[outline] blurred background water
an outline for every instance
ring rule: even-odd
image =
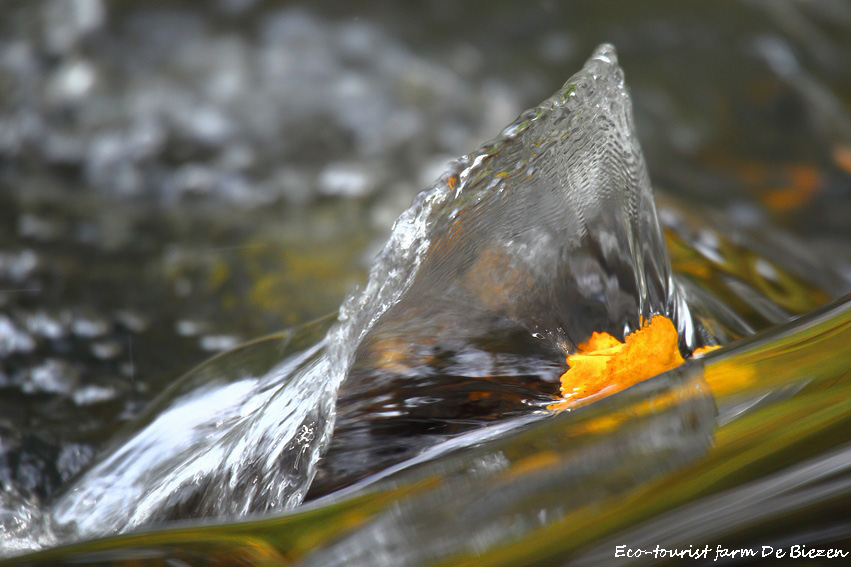
[[[601,41],[615,43],[633,98],[638,132],[657,193],[676,271],[716,285],[741,316],[724,329],[731,339],[778,324],[848,291],[851,260],[851,3],[840,1],[645,2],[641,4],[585,2],[411,2],[395,5],[369,1],[296,3],[255,0],[179,1],[3,0],[0,21],[0,482],[37,501],[47,500],[90,461],[114,431],[140,413],[145,403],[191,366],[244,340],[316,318],[337,308],[345,293],[359,283],[397,215],[458,156],[494,136],[522,110],[550,96]],[[775,301],[761,302],[736,282],[743,272]]]

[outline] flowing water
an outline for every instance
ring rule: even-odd
[[[848,300],[821,307],[850,288],[841,255],[826,266],[824,249],[816,250],[747,216],[700,215],[676,198],[654,196],[633,124],[632,105],[613,48],[603,45],[556,94],[509,125],[498,138],[460,159],[398,219],[388,242],[373,264],[366,286],[343,303],[338,315],[245,344],[197,366],[141,410],[124,409],[123,424],[93,459],[80,448],[73,465],[60,453],[61,482],[27,485],[26,479],[51,478],[27,470],[28,445],[6,444],[4,453],[21,455],[15,474],[0,466],[0,547],[5,555],[64,545],[21,559],[24,564],[115,564],[145,560],[155,564],[297,563],[311,565],[544,564],[605,562],[621,541],[637,547],[791,545],[847,542],[847,396],[849,324]],[[565,370],[564,356],[593,331],[605,330],[621,338],[657,312],[674,319],[684,355],[705,344],[730,344],[729,348],[579,411],[557,414],[545,408],[559,397],[557,378]],[[92,404],[64,383],[63,367],[57,362],[22,382],[36,392],[70,391],[83,409]],[[114,342],[109,322],[77,320],[70,324],[78,337],[93,337],[96,355]],[[17,357],[35,350],[7,316],[3,347]],[[24,254],[2,260],[11,275],[26,284],[37,265]],[[60,345],[63,326],[46,314],[30,326]],[[295,20],[309,26],[311,19],[301,15],[282,17],[275,28],[299,46]],[[334,169],[325,181],[342,191],[353,178]],[[140,315],[122,312],[117,328],[133,329]],[[209,336],[199,344],[233,344],[234,338]],[[143,161],[124,164],[147,175]],[[363,140],[388,137],[366,129]],[[49,230],[31,218],[27,230]]]
[[[501,137],[459,161],[397,221],[392,236],[371,270],[369,285],[342,305],[339,321],[324,340],[302,351],[302,340],[272,339],[277,360],[250,373],[228,354],[228,366],[201,367],[160,397],[98,460],[51,505],[48,522],[54,528],[44,537],[77,538],[111,534],[176,519],[238,516],[293,508],[301,503],[333,431],[336,391],[345,377],[347,385],[341,408],[346,417],[336,435],[336,445],[324,462],[325,483],[338,487],[412,456],[439,441],[476,427],[475,414],[458,406],[457,393],[436,401],[428,377],[440,373],[448,388],[494,398],[477,411],[496,405],[500,419],[529,412],[542,395],[517,395],[541,377],[517,372],[561,359],[596,328],[624,335],[655,314],[666,314],[677,323],[686,350],[695,347],[695,327],[679,289],[674,284],[640,148],[633,131],[631,106],[613,47],[604,45],[558,93],[505,129]],[[446,422],[454,413],[456,425],[444,431],[411,427],[417,403],[439,405]],[[406,430],[403,439],[388,447],[374,430]],[[489,376],[493,387],[484,391],[475,386]]]

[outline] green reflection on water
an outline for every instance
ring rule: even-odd
[[[656,544],[684,547],[758,535],[764,532],[760,505],[771,513],[809,513],[826,503],[849,498],[851,488],[844,485],[820,494],[806,491],[843,468],[818,467],[819,460],[828,461],[851,440],[851,382],[849,376],[851,333],[851,298],[832,306],[708,356],[704,362],[690,362],[683,372],[664,375],[574,414],[560,414],[467,454],[440,460],[337,502],[316,505],[280,518],[216,525],[179,527],[159,532],[122,536],[47,551],[4,564],[69,564],[128,565],[137,560],[164,561],[171,558],[212,565],[236,560],[245,565],[270,565],[305,559],[401,508],[421,512],[407,519],[429,518],[445,501],[448,485],[453,500],[475,509],[485,494],[524,487],[519,497],[491,510],[495,521],[542,507],[546,493],[564,505],[563,514],[528,531],[519,539],[494,543],[474,557],[452,553],[452,536],[447,534],[447,553],[436,552],[430,559],[446,565],[537,565],[612,553],[611,537],[641,542],[648,535],[629,531],[646,525]],[[667,416],[706,423],[700,399],[715,400],[721,426],[710,425],[714,441],[704,456],[681,453],[676,447],[662,452],[638,443],[634,457],[652,459],[645,464],[624,457],[631,445],[620,442],[615,465],[605,460],[599,450],[612,441],[666,423]],[[467,467],[489,454],[502,454],[507,464],[491,475],[473,472]],[[731,518],[722,504],[732,501],[748,503]],[[813,464],[813,472],[790,482],[795,470]],[[470,495],[453,490],[478,477]],[[745,378],[736,388],[730,374]],[[797,492],[809,497],[789,500]],[[411,546],[429,543],[412,541]]]

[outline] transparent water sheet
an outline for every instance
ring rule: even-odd
[[[149,524],[184,518],[227,517],[294,508],[301,502],[332,431],[337,389],[347,373],[362,380],[377,376],[363,367],[399,374],[420,361],[416,349],[425,344],[439,349],[508,329],[519,329],[543,341],[558,359],[597,329],[623,336],[658,312],[674,318],[687,349],[694,345],[694,328],[685,301],[674,284],[641,151],[634,131],[629,97],[613,46],[603,44],[558,93],[508,126],[500,137],[460,160],[397,221],[390,239],[373,266],[367,288],[343,304],[338,321],[324,341],[300,351],[287,344],[280,348],[281,359],[256,372],[212,366],[213,374],[197,371],[160,399],[140,421],[135,432],[106,451],[51,507],[55,534],[71,539],[128,531]],[[388,341],[414,348],[391,357],[393,368],[386,368],[387,355],[375,349]]]

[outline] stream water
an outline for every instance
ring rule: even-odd
[[[335,255],[351,255],[370,238],[343,225],[388,214],[372,191],[385,183],[357,166],[373,159],[385,173],[399,167],[399,155],[388,139],[399,134],[407,110],[441,120],[457,91],[429,93],[444,103],[401,108],[390,132],[333,98],[321,103],[356,141],[361,158],[314,167],[309,147],[274,146],[307,170],[281,172],[281,185],[252,192],[257,219],[274,218],[283,193],[288,226],[334,226],[302,255],[278,251],[293,235],[267,232],[257,240],[234,220],[214,220],[225,239],[203,249],[187,240],[229,199],[240,199],[269,156],[255,155],[256,170],[233,156],[233,129],[215,139],[216,111],[243,124],[247,149],[264,133],[232,106],[223,62],[218,93],[193,124],[154,109],[124,137],[90,141],[91,153],[76,155],[59,137],[114,128],[85,107],[91,98],[76,96],[91,46],[117,40],[98,31],[106,15],[99,2],[80,2],[69,36],[46,36],[44,50],[67,55],[43,101],[20,103],[7,121],[3,183],[26,179],[36,191],[7,191],[19,237],[43,244],[0,256],[1,277],[16,287],[0,297],[2,415],[0,419],[0,548],[5,556],[49,548],[19,561],[23,564],[161,562],[295,562],[308,565],[521,564],[603,561],[623,537],[637,546],[754,545],[762,536],[777,546],[847,542],[847,434],[848,302],[834,301],[850,288],[847,239],[848,149],[842,102],[787,58],[778,39],[759,36],[753,46],[802,101],[826,103],[812,119],[834,162],[820,171],[783,161],[766,180],[760,165],[707,151],[700,157],[718,170],[735,171],[783,229],[772,226],[760,208],[735,196],[717,213],[693,207],[684,191],[654,196],[633,118],[632,103],[613,48],[603,45],[555,95],[522,115],[485,146],[450,163],[439,180],[399,217],[362,290],[352,293],[335,316],[247,343],[203,363],[176,381],[151,375],[156,361],[143,356],[159,341],[176,348],[163,367],[176,370],[203,351],[224,350],[265,329],[259,322],[282,293],[324,293],[364,269],[357,266],[333,272],[322,266]],[[623,337],[658,312],[674,319],[684,355],[705,344],[730,345],[720,353],[576,412],[552,413],[565,356],[596,330]],[[362,71],[384,80],[417,59],[371,27],[332,23],[294,9],[263,23],[266,72],[301,74],[318,88],[369,99],[362,83],[334,83],[349,65],[376,64]],[[129,303],[107,290],[151,253],[145,225],[181,243],[163,251],[168,287],[152,288],[159,306],[148,314],[142,301]],[[50,204],[61,172],[80,173],[95,190],[124,192],[117,202],[134,203],[115,217],[89,218],[86,190],[61,213]],[[70,230],[81,248],[100,238],[87,288],[61,292],[64,248],[54,239]],[[150,204],[136,198],[145,182],[170,206],[206,194],[185,221],[149,220]],[[268,59],[275,53],[303,52],[320,59],[336,24],[345,57],[317,76],[310,64]],[[24,129],[27,104],[62,108],[75,117],[68,126]],[[660,178],[675,188],[714,186],[676,155]],[[37,58],[24,41],[6,41],[4,65],[22,77]],[[270,322],[314,317],[335,304],[327,298],[313,305],[288,304]],[[323,196],[315,203],[289,184],[311,178]],[[128,29],[170,14],[153,8],[126,19]],[[203,298],[223,305],[231,320],[207,318]],[[572,49],[555,36],[540,49],[555,57]],[[282,260],[296,276],[290,283],[269,276]],[[59,309],[26,294],[47,289],[59,299]],[[250,23],[256,8],[221,5]],[[812,529],[802,532],[786,520],[812,517]],[[145,128],[157,124],[169,133],[144,139]],[[58,3],[44,2],[44,18],[57,17]],[[309,49],[307,27],[325,38]],[[293,89],[279,100],[310,102]],[[202,44],[210,30],[186,27]],[[233,294],[243,283],[246,303],[238,306]],[[176,88],[179,72],[156,88]],[[420,69],[432,81],[441,79],[435,68]],[[191,171],[172,165],[185,161],[202,165]],[[308,132],[281,114],[293,132]],[[131,114],[156,99],[137,100]],[[819,199],[836,207],[817,213]],[[170,320],[170,310],[193,318]],[[480,95],[493,101],[493,84]]]
[[[520,372],[549,360],[551,369],[595,329],[624,336],[657,313],[674,319],[686,351],[713,339],[690,316],[685,297],[674,282],[641,151],[633,127],[631,105],[613,47],[604,45],[558,93],[508,126],[500,137],[454,163],[433,189],[422,193],[396,223],[391,238],[371,269],[369,284],[342,305],[338,322],[324,340],[303,350],[289,344],[270,367],[251,373],[233,363],[212,365],[216,372],[196,370],[161,396],[104,454],[49,507],[47,540],[102,536],[176,519],[233,517],[292,508],[301,504],[334,430],[337,389],[346,378],[343,409],[347,422],[335,435],[335,448],[324,460],[325,484],[340,487],[412,457],[441,441],[479,427],[477,413],[501,420],[533,410],[542,397],[517,395],[537,378]],[[418,405],[440,405],[440,412],[460,422],[449,430],[412,428]],[[389,450],[378,431],[388,428],[406,432]],[[430,377],[442,375],[447,393],[436,400]],[[475,394],[490,399],[478,408],[464,407]],[[486,379],[493,386],[483,390],[475,386]],[[34,535],[37,522],[23,529]],[[317,494],[332,490],[320,484]]]

